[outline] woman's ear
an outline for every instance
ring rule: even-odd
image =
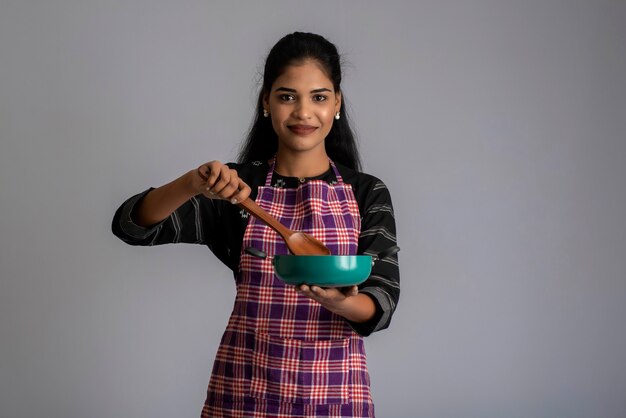
[[[262,98],[263,108],[267,111],[269,112],[269,96],[268,92],[264,92]]]
[[[335,106],[335,113],[339,112],[341,108],[342,100],[342,96],[340,91],[339,91],[335,93],[335,97],[336,101]]]

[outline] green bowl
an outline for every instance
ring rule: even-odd
[[[276,255],[273,259],[273,264],[276,275],[286,283],[296,285],[304,284],[325,287],[342,287],[358,285],[365,281],[370,276],[372,265],[372,256],[366,255]]]

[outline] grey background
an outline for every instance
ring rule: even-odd
[[[626,187],[626,4],[622,1],[368,1],[264,2],[1,0],[0,9],[0,417],[194,417],[200,414],[214,354],[232,305],[235,290],[229,272],[203,247],[186,245],[146,249],[128,247],[109,233],[112,214],[125,198],[151,185],[158,186],[210,159],[232,160],[250,121],[263,59],[277,38],[296,29],[321,33],[336,43],[347,59],[344,89],[357,127],[366,171],[381,177],[392,191],[398,223],[403,293],[392,327],[366,339],[377,411],[379,417],[626,417]]]

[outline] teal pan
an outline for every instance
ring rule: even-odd
[[[276,275],[287,283],[295,285],[307,284],[323,287],[341,287],[357,285],[365,281],[370,275],[373,261],[373,257],[368,255],[325,256],[321,255],[276,255],[273,259],[273,264]]]
[[[275,255],[272,262],[275,273],[280,279],[289,284],[296,285],[304,284],[325,287],[344,287],[358,285],[364,282],[370,275],[373,264],[377,261],[392,256],[400,250],[398,246],[393,246],[377,255],[372,256],[368,255]],[[248,247],[244,250],[249,254],[264,260],[268,256],[262,251],[252,247]]]

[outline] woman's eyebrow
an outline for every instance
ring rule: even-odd
[[[291,93],[296,93],[296,90],[294,89],[289,88],[285,87],[279,87],[275,89],[276,93],[278,91],[290,92]],[[310,91],[310,93],[311,93],[332,92],[333,91],[327,88],[318,88],[320,89],[315,89]]]
[[[333,91],[327,88],[319,88],[321,89],[316,89],[311,91],[310,93],[316,93],[327,92],[331,92]]]

